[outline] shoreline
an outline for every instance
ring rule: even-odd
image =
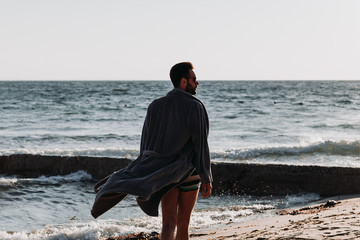
[[[360,238],[360,195],[349,195],[345,196],[337,196],[302,208],[286,209],[279,211],[277,215],[273,216],[260,218],[239,223],[229,223],[219,226],[215,226],[197,231],[191,233],[191,239],[195,240],[226,239],[232,240],[239,239],[261,239],[265,240],[288,239],[341,239],[343,240]],[[326,207],[320,207],[327,203],[334,200],[334,205],[330,204]]]
[[[325,199],[298,207],[278,210],[276,215],[265,215],[261,217],[242,222],[228,222],[221,225],[216,225],[190,232],[190,240],[216,240],[220,239],[235,240],[241,240],[245,239],[254,240],[293,240],[297,239],[308,240],[336,239],[347,240],[360,238],[360,194],[354,195],[335,196],[331,198]],[[149,233],[137,233],[132,235],[117,237],[109,237],[101,240],[132,240],[136,239],[145,240],[160,240],[158,233],[149,231]]]

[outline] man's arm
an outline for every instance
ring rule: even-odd
[[[210,154],[208,146],[207,138],[208,132],[208,119],[206,111],[202,104],[193,104],[190,113],[188,117],[188,122],[189,130],[193,144],[195,153],[196,153],[194,164],[196,169],[200,176],[202,184],[208,184],[212,182],[211,164],[210,159]]]

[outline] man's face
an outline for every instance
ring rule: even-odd
[[[199,84],[197,80],[196,82],[196,76],[193,70],[189,70],[189,77],[187,79],[187,85],[185,90],[191,94],[194,95],[197,93],[197,87]]]

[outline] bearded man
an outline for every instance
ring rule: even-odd
[[[163,224],[162,225],[161,240],[172,240],[176,236],[176,240],[184,240],[189,239],[189,227],[191,214],[194,208],[200,187],[203,197],[210,196],[212,189],[212,179],[210,157],[207,139],[209,128],[209,122],[206,110],[202,102],[195,96],[199,83],[193,70],[193,65],[189,62],[182,62],[173,66],[170,71],[170,76],[174,89],[165,96],[155,100],[149,105],[142,132],[139,157],[123,169],[100,181],[95,187],[97,194],[93,208],[91,213],[95,218],[107,211],[129,194],[137,196],[137,203],[144,212],[151,216],[158,216],[158,208],[161,201]]]

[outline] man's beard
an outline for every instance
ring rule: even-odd
[[[186,93],[187,92],[193,95],[196,95],[196,87],[192,87],[189,83],[188,81],[185,91],[186,89]]]

